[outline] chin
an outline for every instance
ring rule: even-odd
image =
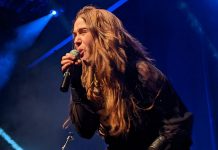
[[[91,64],[90,61],[91,60],[85,59],[81,59],[84,64],[88,66]]]

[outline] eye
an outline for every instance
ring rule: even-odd
[[[84,34],[88,32],[88,29],[86,28],[82,28],[79,32],[79,34]]]

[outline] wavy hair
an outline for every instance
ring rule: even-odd
[[[140,42],[139,42],[126,31],[121,22],[115,15],[108,11],[103,9],[98,9],[92,6],[86,6],[77,13],[75,20],[81,17],[85,22],[92,34],[94,41],[91,49],[90,56],[90,63],[82,65],[83,69],[81,78],[82,80],[82,84],[85,88],[87,92],[87,96],[89,100],[102,104],[103,108],[101,112],[100,111],[102,117],[100,119],[101,123],[109,128],[108,134],[113,135],[119,135],[125,133],[127,133],[130,127],[130,116],[131,112],[137,115],[137,109],[135,101],[134,103],[134,98],[127,94],[128,92],[126,86],[126,84],[123,79],[126,74],[126,69],[133,64],[138,60],[142,59],[147,61],[151,61],[147,56],[145,49]]]

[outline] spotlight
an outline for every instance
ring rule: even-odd
[[[58,15],[57,11],[55,10],[51,10],[50,13],[51,15],[56,16]]]

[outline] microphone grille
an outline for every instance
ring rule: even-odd
[[[69,52],[78,59],[80,58],[80,54],[78,50],[74,49]]]

